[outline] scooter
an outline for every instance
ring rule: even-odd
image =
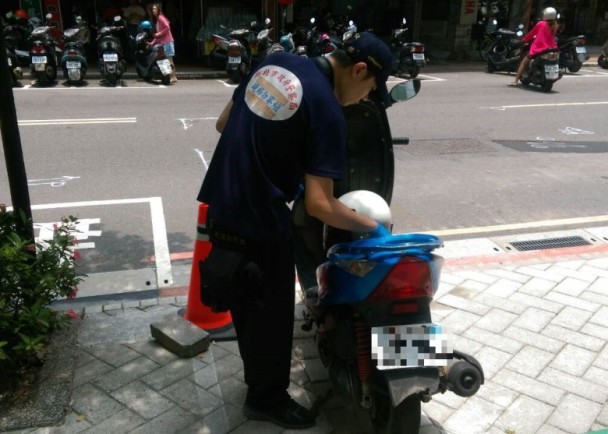
[[[599,66],[604,69],[608,69],[608,58],[607,60],[608,52],[608,41],[606,41],[606,42],[602,47],[600,55],[598,57],[598,66]]]
[[[545,92],[550,92],[555,82],[562,78],[563,74],[559,67],[559,61],[560,53],[559,48],[553,48],[541,52],[534,56],[520,78],[521,83],[527,86],[532,85],[538,86]]]
[[[90,30],[87,23],[78,15],[75,19],[76,25],[65,30],[64,33],[64,48],[63,55],[61,59],[61,66],[63,70],[64,77],[68,80],[69,83],[78,85],[82,84],[85,79],[88,66],[86,58],[87,47],[90,42]]]
[[[560,38],[558,45],[560,51],[559,66],[562,70],[566,69],[571,72],[578,72],[581,68],[583,64],[589,57],[585,46],[586,40],[584,34],[567,38]]]
[[[401,27],[392,31],[392,37],[389,43],[395,59],[393,70],[393,74],[398,76],[407,72],[410,78],[414,78],[418,76],[420,70],[425,64],[425,45],[420,42],[406,42],[406,33],[408,29],[406,26],[406,18],[403,18]]]
[[[10,81],[11,87],[20,87],[19,80],[22,78],[23,74],[21,67],[18,66],[16,57],[14,53],[7,46],[6,51],[7,60],[10,73]]]
[[[212,34],[212,39],[218,48],[223,52],[225,52],[226,60],[225,66],[230,80],[234,83],[239,83],[244,77],[248,75],[251,68],[251,48],[249,39],[252,32],[250,28],[240,28],[242,29],[230,30],[226,37],[218,34]],[[219,27],[225,29],[224,25]]]
[[[501,28],[495,30],[492,34],[493,42],[487,50],[487,72],[492,73],[496,71],[500,71],[515,72],[521,60],[521,53],[527,44],[522,41],[523,31],[523,24],[520,24],[517,31]]]
[[[44,25],[33,29],[29,39],[31,44],[30,55],[31,62],[30,63],[31,74],[36,80],[39,85],[46,86],[52,83],[56,80],[57,76],[58,61],[61,57],[62,53],[51,33],[56,28],[52,26]],[[47,22],[52,19],[52,15],[47,13],[46,18]]]
[[[28,48],[28,42],[31,32],[34,27],[31,22],[25,18],[21,18],[11,12],[7,13],[4,27],[4,35],[6,47],[9,50],[16,61],[16,67],[25,67],[30,65],[30,56]]]
[[[165,54],[164,47],[160,46],[153,48],[148,45],[153,38],[153,31],[150,23],[146,21],[141,23],[141,31],[136,35],[135,40],[136,47],[135,56],[135,61],[136,71],[139,77],[145,80],[161,82],[164,85],[169,85],[172,71],[172,66],[170,61]]]
[[[116,16],[112,26],[104,26],[99,29],[97,38],[98,66],[101,75],[111,86],[116,86],[122,75],[127,69],[127,64],[124,58],[124,48],[122,42],[126,33],[126,27],[123,20],[120,16]]]
[[[350,233],[325,226],[305,213],[304,199],[300,197],[293,204],[294,241],[296,246],[296,265],[305,306],[303,331],[316,327],[315,339],[321,359],[328,371],[333,393],[351,411],[353,428],[363,423],[371,424],[377,433],[418,433],[421,419],[421,402],[428,402],[434,394],[449,391],[463,397],[473,396],[484,382],[483,368],[474,357],[458,351],[452,351],[440,325],[433,323],[430,305],[438,285],[442,259],[432,252],[441,246],[441,240],[432,235],[412,234],[389,235],[379,238],[358,240]],[[390,215],[385,217],[392,194],[394,174],[393,143],[407,143],[407,138],[392,139],[384,105],[373,98],[343,109],[347,120],[348,162],[345,179],[335,185],[335,195],[347,206],[381,221],[386,226],[390,226]],[[390,92],[393,102],[413,98],[421,88],[418,80],[398,84]],[[357,202],[356,197],[362,195],[375,200]]]

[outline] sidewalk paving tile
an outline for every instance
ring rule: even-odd
[[[521,395],[507,409],[496,421],[495,426],[504,430],[504,432],[512,432],[520,434],[527,433],[536,433],[543,424],[546,419],[553,413],[554,407],[529,397]],[[529,417],[532,413],[535,417]]]
[[[547,422],[567,432],[580,433],[585,432],[601,412],[602,408],[600,404],[588,400],[572,394],[568,394],[557,407]]]

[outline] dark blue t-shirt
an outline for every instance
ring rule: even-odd
[[[287,237],[290,233],[291,217],[287,204],[294,199],[306,174],[338,179],[342,177],[345,169],[346,127],[343,112],[334,95],[331,81],[310,58],[279,52],[268,57],[255,69],[249,79],[238,86],[233,95],[233,106],[227,123],[218,143],[197,199],[209,205],[208,217],[217,221],[223,228],[249,239],[259,239],[271,236]]]

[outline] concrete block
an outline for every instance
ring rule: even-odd
[[[155,339],[168,350],[180,357],[185,358],[192,357],[207,350],[210,344],[210,337],[209,333],[186,320],[177,314],[171,314],[162,318],[160,321],[150,324],[151,335]]]

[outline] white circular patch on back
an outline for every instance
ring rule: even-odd
[[[288,119],[296,113],[302,100],[302,85],[300,81],[293,73],[282,67],[274,65],[267,65],[256,72],[248,83],[245,95],[245,101],[251,111],[257,115],[265,119],[279,121]]]

